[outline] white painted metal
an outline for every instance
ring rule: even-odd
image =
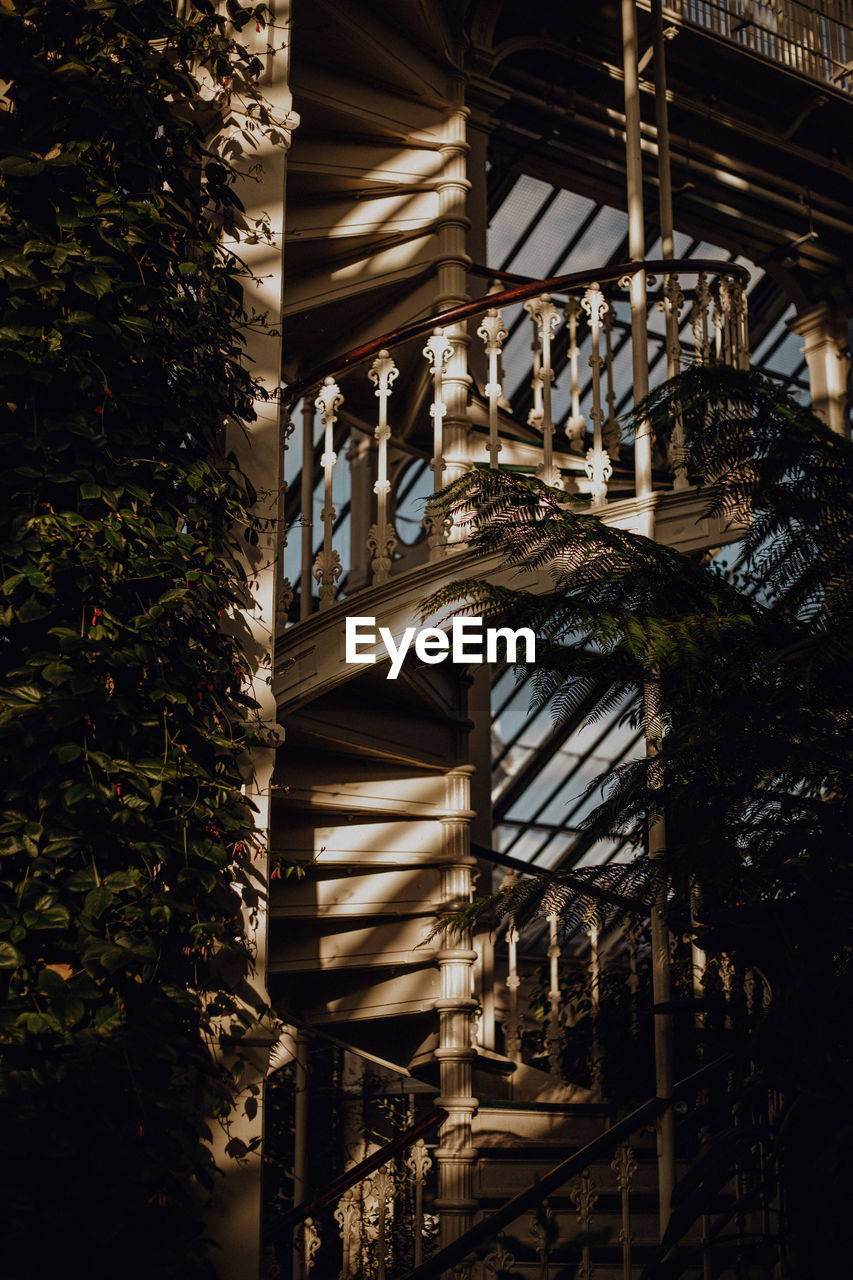
[[[397,538],[389,519],[389,499],[391,484],[388,475],[388,442],[391,437],[391,432],[388,422],[388,403],[392,385],[400,372],[386,349],[382,350],[372,364],[368,376],[375,385],[379,403],[378,422],[375,432],[377,447],[377,479],[373,488],[377,499],[376,522],[370,526],[367,546],[371,557],[372,581],[377,584],[385,581],[391,569]]]
[[[322,612],[334,603],[338,580],[343,572],[339,554],[332,544],[333,530],[336,514],[333,502],[333,473],[337,458],[334,448],[334,426],[337,420],[337,409],[343,404],[343,397],[334,379],[330,376],[325,379],[315,402],[316,408],[320,411],[324,427],[324,451],[320,460],[324,478],[324,504],[321,514],[323,529],[323,545],[316,558],[313,575],[319,584],[319,607]]]

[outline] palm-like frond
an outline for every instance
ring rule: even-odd
[[[736,523],[742,535],[740,578],[734,582],[669,548],[602,522],[574,498],[528,477],[485,470],[464,476],[439,495],[440,507],[466,529],[470,549],[500,558],[501,584],[471,579],[448,586],[425,603],[427,613],[454,607],[533,628],[540,638],[532,684],[534,706],[550,705],[557,720],[573,717],[583,706],[589,719],[620,706],[639,724],[644,679],[655,670],[663,694],[663,744],[654,774],[644,759],[629,763],[592,782],[586,798],[605,790],[584,824],[590,836],[641,831],[648,811],[665,807],[668,817],[667,867],[674,882],[697,876],[727,899],[750,892],[765,895],[791,891],[792,877],[783,871],[794,847],[808,860],[819,855],[822,829],[853,831],[850,821],[853,681],[853,531],[846,515],[853,499],[853,445],[833,434],[771,381],[753,373],[713,366],[692,368],[657,389],[637,411],[664,442],[682,424],[703,515],[723,515]]]

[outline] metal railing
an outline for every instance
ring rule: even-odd
[[[716,359],[744,369],[749,364],[746,286],[750,274],[741,266],[704,259],[633,262],[521,284],[395,329],[320,366],[286,388],[284,403],[291,408],[301,399],[303,418],[301,508],[296,519],[282,520],[283,550],[289,533],[300,529],[300,571],[280,584],[279,610],[290,615],[299,593],[298,617],[307,618],[317,605],[321,611],[335,604],[342,580],[352,587],[383,584],[394,570],[400,541],[395,523],[394,494],[401,454],[411,457],[411,443],[395,433],[391,420],[411,422],[419,406],[431,442],[422,441],[432,474],[433,494],[469,467],[509,468],[535,474],[548,484],[587,499],[593,511],[603,509],[609,496],[626,497],[637,491],[632,466],[622,456],[620,427],[615,414],[614,336],[617,307],[634,276],[643,271],[650,289],[661,276],[659,295],[650,297],[665,317],[668,376],[677,372],[683,356],[703,364]],[[357,517],[346,564],[337,544],[336,479],[342,453],[340,419],[350,398],[365,412],[365,393],[371,389],[379,403],[374,426],[358,419],[359,447],[349,449],[351,510]],[[505,394],[502,355],[511,324],[504,311],[518,305],[531,328],[532,371],[529,410],[524,424],[513,420]],[[472,340],[462,323],[477,318],[486,374],[477,422],[469,396],[467,349]],[[430,560],[442,559],[454,539],[454,530],[433,518],[429,506],[422,524]],[[553,402],[556,338],[565,354],[561,369],[568,377],[569,412],[558,425]],[[407,390],[415,401],[399,408],[391,401],[400,372],[394,353],[406,345]],[[689,483],[677,432],[669,461],[670,485],[679,490]],[[590,393],[587,420],[581,410],[580,356],[589,347]],[[420,377],[412,375],[412,343],[423,337],[426,367]],[[322,513],[316,530],[313,514],[316,485],[322,485]],[[315,448],[315,413],[320,415],[322,446],[318,460]],[[371,360],[363,385],[357,382],[359,367]],[[693,287],[682,290],[679,275],[694,277]]]
[[[816,0],[812,4],[799,0],[671,0],[664,8],[664,15],[670,14],[705,29],[786,67],[849,93],[853,92],[853,4],[848,0]]]
[[[414,1266],[422,1262],[425,1224],[424,1185],[433,1162],[426,1149],[425,1136],[447,1120],[449,1112],[435,1106],[427,1115],[333,1180],[310,1200],[293,1207],[284,1217],[281,1256],[287,1256],[290,1247],[289,1232],[295,1228],[294,1242],[298,1261],[296,1280],[305,1280],[317,1264],[317,1256],[324,1244],[320,1214],[334,1204],[333,1220],[337,1227],[334,1244],[335,1270],[340,1262],[340,1280],[353,1280],[362,1275],[366,1264],[370,1266],[378,1280],[384,1280],[389,1254],[389,1242],[399,1190],[396,1166],[402,1162],[403,1175],[411,1185],[412,1197],[411,1227]]]

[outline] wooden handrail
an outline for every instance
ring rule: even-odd
[[[448,1111],[436,1106],[427,1116],[392,1139],[379,1149],[339,1176],[310,1201],[305,1201],[291,1209],[284,1217],[282,1226],[285,1230],[314,1215],[327,1204],[339,1198],[344,1192],[385,1163],[400,1151],[405,1149],[448,1118]]]
[[[695,258],[691,259],[664,259],[625,263],[520,284],[398,327],[316,367],[284,389],[281,402],[289,408],[309,389],[322,382],[325,377],[339,374],[386,349],[390,349],[406,341],[431,333],[433,329],[461,322],[484,313],[490,309],[522,301],[542,293],[560,292],[619,280],[642,271],[660,274],[707,271],[719,275],[734,275],[746,284],[751,276],[748,270],[737,264],[723,263],[716,259]]]
[[[400,1280],[434,1280],[466,1257],[469,1253],[544,1199],[553,1191],[597,1160],[612,1153],[619,1143],[670,1106],[673,1100],[733,1060],[733,1055],[727,1053],[674,1085],[672,1098],[651,1098],[620,1121],[548,1172],[534,1184],[518,1194],[436,1254],[404,1275]]]

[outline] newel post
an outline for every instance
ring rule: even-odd
[[[460,1236],[471,1224],[477,1202],[473,1195],[473,1168],[477,1153],[472,1143],[472,1119],[478,1103],[473,1096],[473,1016],[478,1005],[472,994],[473,970],[477,955],[472,946],[470,931],[443,933],[437,957],[440,975],[440,996],[435,1005],[439,1018],[439,1046],[435,1055],[439,1063],[440,1094],[435,1103],[449,1113],[439,1133],[439,1145],[435,1151],[438,1175],[438,1195],[434,1204],[440,1215],[440,1243],[442,1248]],[[446,774],[446,811],[441,820],[442,835],[439,919],[451,916],[470,902],[476,861],[470,854],[470,822],[474,815],[470,807],[470,783],[473,766],[462,765]]]

